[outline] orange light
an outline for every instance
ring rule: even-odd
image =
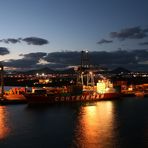
[[[6,121],[6,117],[7,117],[5,108],[7,107],[1,106],[0,107],[0,140],[6,138],[10,131],[9,127],[8,126]]]
[[[103,82],[98,82],[97,85],[97,92],[100,93],[105,93],[106,88],[106,84]]]
[[[114,127],[113,108],[114,110],[113,103],[111,102],[99,102],[98,104],[94,103],[93,106],[87,105],[89,106],[82,107],[79,113],[77,124],[75,131],[75,143],[77,143],[77,147],[82,147],[80,146],[87,147],[96,147],[100,146],[103,147],[107,147],[106,141],[112,140],[111,139],[112,135],[114,135]]]

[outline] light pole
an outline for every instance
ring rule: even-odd
[[[1,78],[1,92],[0,96],[1,94],[1,99],[3,99],[4,91],[4,79],[3,75],[4,73],[3,72],[4,68],[2,64],[0,62],[0,66]]]

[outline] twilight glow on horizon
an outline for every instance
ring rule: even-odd
[[[92,57],[92,62],[95,64],[102,65],[113,68],[120,66],[134,70],[146,70],[148,62],[148,21],[147,17],[148,11],[148,0],[72,0],[1,0],[0,7],[0,18],[1,22],[0,27],[0,60],[3,64],[5,66],[10,68],[25,69],[37,68],[45,66],[52,68],[62,68],[78,64],[80,51],[87,49]]]

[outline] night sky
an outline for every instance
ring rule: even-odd
[[[92,64],[102,65],[109,68],[122,67],[132,70],[148,71],[148,16],[147,18],[148,10],[148,0],[0,0],[0,60],[6,68],[22,70],[26,69],[39,68],[47,66],[51,68],[63,68],[79,64],[80,51],[85,50],[89,51]]]

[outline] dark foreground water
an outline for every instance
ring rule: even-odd
[[[113,101],[102,101],[94,103],[77,104],[57,105],[42,107],[29,107],[26,105],[14,105],[0,106],[0,148],[136,148],[134,147],[143,148],[148,147],[148,98],[125,98],[125,99]]]

